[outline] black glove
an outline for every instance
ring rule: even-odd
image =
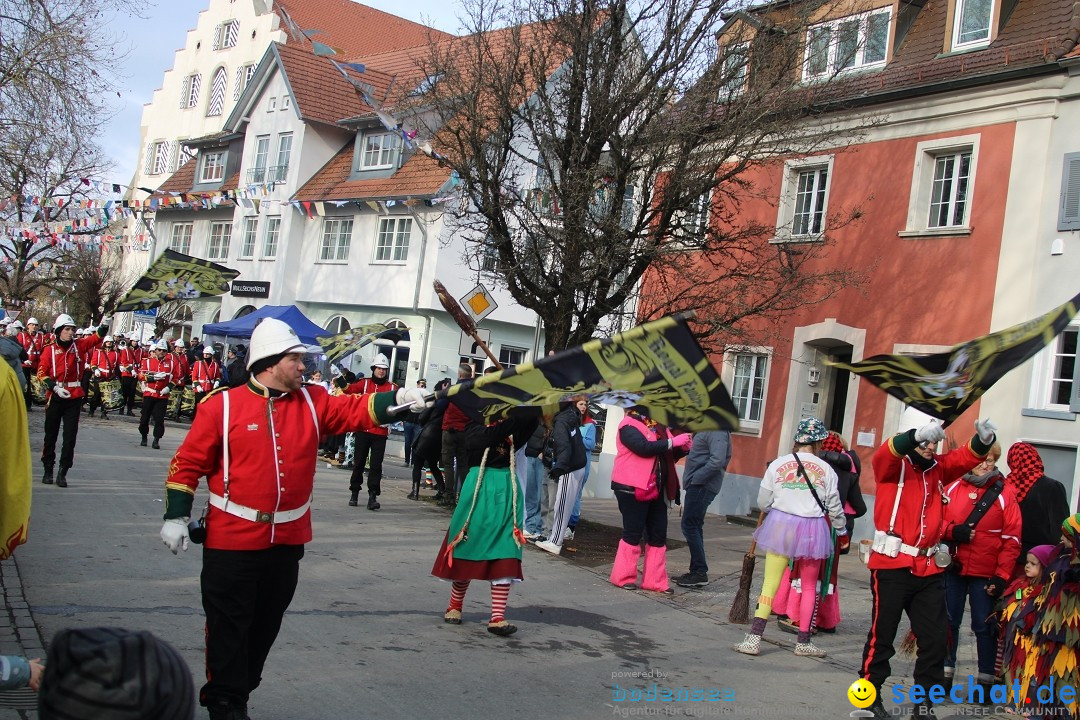
[[[560,470],[555,467],[550,468],[548,473],[551,480],[558,481],[559,479],[564,473]]]
[[[963,524],[954,526],[952,533],[953,540],[959,544],[969,543],[971,540],[973,528],[965,524]]]
[[[343,390],[348,387],[348,383],[343,376],[336,376],[333,381],[335,386]]]
[[[986,593],[996,600],[1003,594],[1006,586],[1006,580],[996,576],[991,578],[987,581],[986,588]]]

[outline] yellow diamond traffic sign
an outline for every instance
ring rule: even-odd
[[[483,284],[479,284],[468,293],[460,299],[462,305],[473,318],[477,322],[481,320],[493,312],[498,306],[491,294]]]

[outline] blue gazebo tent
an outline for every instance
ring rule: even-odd
[[[310,345],[318,345],[317,337],[331,335],[332,333],[310,321],[296,305],[281,306],[268,304],[242,317],[229,321],[203,325],[202,334],[223,337],[227,340],[231,338],[249,338],[258,322],[265,318],[276,318],[286,323],[295,330],[301,341]]]

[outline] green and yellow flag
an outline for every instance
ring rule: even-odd
[[[371,323],[373,324],[361,325],[333,336],[317,338],[319,343],[330,362],[335,362],[360,349],[369,344],[382,335],[391,331],[390,327],[380,323]]]
[[[828,364],[856,374],[915,408],[949,424],[955,420],[1005,374],[1032,357],[1063,331],[1080,308],[1080,293],[1066,303],[1035,319],[958,345],[946,352],[928,355],[878,355],[852,364],[832,362]]]
[[[452,386],[446,394],[464,411],[489,423],[507,417],[518,408],[541,408],[550,413],[562,402],[576,395],[586,395],[596,402],[624,407],[645,406],[654,420],[670,427],[694,431],[721,429],[738,430],[738,414],[717,372],[687,326],[688,314],[661,318],[606,339],[594,340],[538,360]]]
[[[0,465],[0,560],[8,559],[19,545],[27,541],[31,505],[32,477],[30,442],[27,417],[22,390],[15,372],[6,363],[0,362],[0,417],[4,418],[5,432],[0,433],[0,457],[4,458]]]
[[[117,312],[151,309],[171,300],[195,299],[200,297],[222,295],[230,290],[229,281],[239,276],[240,272],[212,262],[173,251],[167,249],[152,265],[125,296],[116,308]]]

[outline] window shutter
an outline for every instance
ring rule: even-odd
[[[1069,408],[1072,413],[1080,413],[1080,368],[1074,368],[1074,376],[1072,382],[1072,389]]]
[[[198,105],[201,86],[201,74],[196,74],[191,76],[190,83],[191,84],[190,91],[189,102],[188,107],[194,107]]]
[[[148,175],[152,172],[155,153],[154,154],[155,144],[152,142],[147,144],[145,154],[144,171],[144,175]]]
[[[1076,153],[1069,153],[1064,156],[1058,231],[1072,230],[1080,230],[1080,152]]]
[[[234,81],[233,101],[238,101],[244,88],[245,74],[245,66],[241,65],[236,70]]]
[[[225,25],[224,32],[224,47],[229,48],[234,47],[237,45],[239,33],[239,22],[234,20]]]
[[[189,99],[189,85],[191,80],[191,76],[187,76],[183,79],[179,107],[182,109],[189,107],[188,103]]]
[[[218,116],[222,115],[227,91],[228,75],[227,71],[224,67],[220,67],[215,73],[212,80],[210,100],[208,105],[207,116]]]

